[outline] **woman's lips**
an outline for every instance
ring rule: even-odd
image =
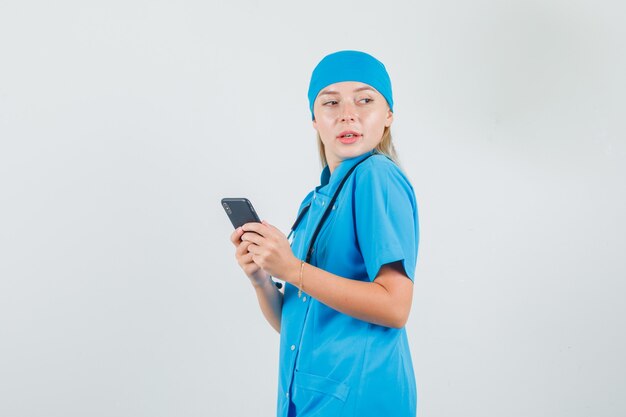
[[[345,131],[338,135],[337,138],[341,143],[346,144],[350,144],[356,142],[362,136],[358,133],[353,131]]]

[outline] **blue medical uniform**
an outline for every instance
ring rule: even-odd
[[[417,396],[411,356],[405,329],[390,328],[366,322],[339,312],[310,297],[306,292],[306,279],[302,298],[297,297],[297,287],[286,283],[282,310],[278,404],[277,413],[278,417],[344,417],[396,417],[415,416]],[[419,235],[417,209],[413,188],[401,170],[386,156],[375,154],[357,166],[341,191],[316,241],[311,261],[314,265],[338,276],[361,281],[374,281],[382,265],[401,260],[408,278],[414,279]],[[299,210],[310,204],[310,208],[294,231],[291,250],[304,261],[312,233],[346,172],[369,154],[342,161],[331,175],[327,167],[322,173],[320,185],[305,198]]]

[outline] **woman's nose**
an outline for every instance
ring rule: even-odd
[[[344,104],[342,107],[341,117],[341,121],[344,122],[350,122],[355,120],[356,118],[356,110],[353,104]]]

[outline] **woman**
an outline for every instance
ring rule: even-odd
[[[267,222],[246,224],[232,234],[231,239],[236,248],[236,259],[254,286],[262,312],[270,324],[281,334],[278,406],[278,417],[307,416],[353,416],[400,417],[416,415],[416,388],[408,342],[404,327],[410,311],[418,241],[417,207],[411,184],[393,160],[395,156],[389,129],[393,121],[393,104],[391,83],[384,65],[370,55],[356,51],[341,51],[326,56],[313,71],[308,95],[323,166],[320,185],[308,194],[301,205],[291,244],[283,233]],[[285,281],[284,292],[278,290],[271,277]]]

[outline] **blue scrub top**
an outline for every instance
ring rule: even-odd
[[[281,417],[306,416],[403,417],[416,415],[417,396],[412,362],[405,329],[390,328],[366,322],[336,311],[303,293],[301,299],[297,295],[297,287],[286,283],[284,294],[281,326],[279,384],[277,415]],[[316,241],[311,263],[331,273],[354,280],[374,281],[382,265],[401,260],[408,277],[413,281],[416,264],[419,232],[416,201],[411,184],[396,164],[383,155],[373,155],[357,167],[342,189]],[[310,203],[310,208],[293,233],[292,250],[297,257],[304,261],[312,233],[343,177],[351,167],[367,157],[369,153],[342,162],[331,175],[327,166],[321,174],[321,184],[304,199],[300,210]]]

